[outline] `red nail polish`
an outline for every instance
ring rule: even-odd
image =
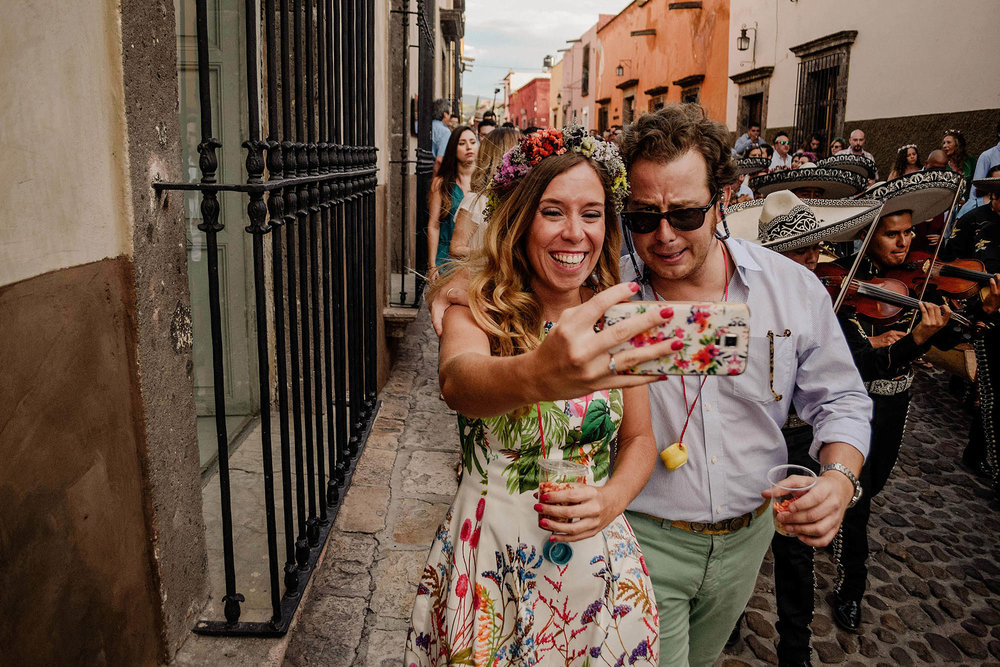
[[[633,293],[638,292],[639,288],[639,287],[638,283],[634,282],[630,282],[629,285],[630,288]]]
[[[678,351],[684,347],[684,342],[679,339],[675,339],[671,344],[671,350]]]
[[[662,318],[669,319],[673,317],[674,313],[673,309],[670,307],[664,307],[660,312]]]
[[[539,526],[544,528],[545,527],[546,527],[548,523],[546,519],[540,519],[539,522]]]
[[[542,494],[541,494],[539,499],[543,502],[544,502],[548,501],[549,497],[548,494],[544,493]]]
[[[538,512],[542,511],[542,505],[540,504],[535,504],[533,507],[534,511]]]

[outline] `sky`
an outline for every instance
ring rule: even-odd
[[[568,46],[565,40],[578,38],[596,22],[600,13],[616,14],[626,7],[631,0],[466,0],[465,57],[475,58],[471,69],[463,74],[463,93],[466,98],[478,95],[490,99],[509,69],[528,72],[542,72],[542,61],[545,55],[552,55],[555,63],[563,56],[556,50]]]

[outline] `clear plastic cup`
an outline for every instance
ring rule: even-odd
[[[794,536],[785,530],[777,518],[778,513],[787,512],[791,503],[814,487],[818,479],[816,473],[806,467],[790,464],[786,464],[772,467],[767,473],[768,483],[772,494],[771,503],[776,531],[783,536]]]
[[[586,465],[576,462],[558,459],[540,459],[538,462],[540,470],[539,481],[539,490],[544,493],[565,489],[571,483],[586,484],[589,469]]]
[[[568,488],[570,484],[586,484],[589,469],[586,465],[576,462],[558,459],[540,459],[538,463],[540,468],[539,477],[539,490],[540,494],[562,490]],[[564,542],[554,542],[547,540],[543,546],[543,556],[548,560],[559,566],[565,565],[571,560],[573,553],[572,547]]]

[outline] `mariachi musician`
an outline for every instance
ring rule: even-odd
[[[998,462],[995,410],[996,373],[1000,372],[1000,325],[987,328],[974,342],[977,364],[976,380],[979,397],[979,408],[974,417],[967,446],[963,455],[963,463],[974,472],[988,475],[995,494],[1000,493],[1000,466]],[[944,259],[962,258],[979,260],[988,274],[1000,274],[1000,165],[988,171],[988,178],[973,181],[978,193],[985,193],[987,203],[967,213],[957,221],[954,233],[942,252]],[[973,317],[994,324],[997,317],[999,275],[990,282],[989,292],[978,306],[973,304]]]
[[[881,207],[881,202],[874,200],[856,200],[800,199],[789,190],[775,190],[764,199],[737,204],[726,210],[726,217],[731,229],[741,230],[743,234],[755,228],[758,242],[813,271],[817,269],[821,243],[845,242],[853,238],[875,220]],[[779,665],[810,665],[810,624],[814,609],[813,548],[794,537],[784,536],[776,532],[771,543],[774,565],[775,594],[778,619],[776,627],[779,635],[777,650]],[[809,454],[813,439],[812,427],[796,415],[793,408],[782,431],[788,450],[788,462],[806,467],[818,473],[819,465]]]

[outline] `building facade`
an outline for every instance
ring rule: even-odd
[[[613,14],[600,14],[597,22],[579,38],[569,41],[570,47],[564,54],[562,84],[556,95],[562,97],[562,125],[575,124],[581,125],[588,130],[594,128],[594,107],[596,72],[599,48],[597,37],[598,30],[615,17]]]
[[[234,0],[63,4],[52,0],[17,5],[0,22],[0,87],[8,93],[0,134],[18,176],[0,181],[4,224],[0,225],[0,663],[156,665],[171,661],[201,618],[232,626],[254,619],[260,632],[285,632],[292,616],[275,614],[273,603],[300,597],[377,409],[376,392],[388,375],[392,352],[383,311],[388,297],[390,134],[410,129],[389,119],[408,118],[409,96],[390,83],[391,0],[294,3],[295,19],[262,1],[247,16],[245,4]],[[225,452],[244,452],[239,434],[259,433],[258,454],[267,453],[262,480],[253,488],[240,486],[236,470],[230,502],[270,521],[281,564],[266,549],[248,554],[242,541],[248,531],[205,528],[219,524],[218,508],[203,507],[203,485],[219,487]],[[445,81],[457,47],[460,57],[461,1],[402,3],[426,13],[410,36],[423,32],[432,83]],[[240,552],[254,570],[235,570],[235,593],[230,591],[226,550]],[[291,469],[307,467],[308,486],[296,470],[295,493],[309,495],[308,519],[291,494]],[[263,616],[238,618],[242,599],[264,596]],[[458,97],[461,76],[447,83]],[[226,568],[225,587],[213,586]]]
[[[531,127],[545,128],[549,127],[550,103],[550,80],[547,75],[543,77],[535,77],[512,93],[507,103],[507,114],[511,122],[521,130]]]
[[[969,153],[973,155],[996,143],[995,127],[1000,114],[1000,86],[995,85],[1000,53],[982,46],[995,40],[996,5],[992,0],[969,0],[959,4],[920,0],[889,0],[875,3],[853,0],[834,3],[794,2],[779,0],[731,0],[729,36],[729,79],[727,123],[737,133],[744,132],[749,122],[762,122],[767,141],[779,130],[792,132],[794,147],[812,132],[820,133],[826,147],[834,136],[847,137],[854,128],[866,132],[866,148],[876,157],[881,175],[889,173],[898,147],[915,142],[922,158],[939,145],[947,129],[960,129],[967,137]]]
[[[594,127],[602,131],[614,125],[623,126],[633,121],[639,114],[660,108],[666,104],[685,101],[700,103],[711,118],[722,121],[726,120],[726,101],[728,88],[726,43],[729,37],[729,0],[705,0],[698,2],[676,2],[669,0],[637,0],[598,28],[593,104]]]

